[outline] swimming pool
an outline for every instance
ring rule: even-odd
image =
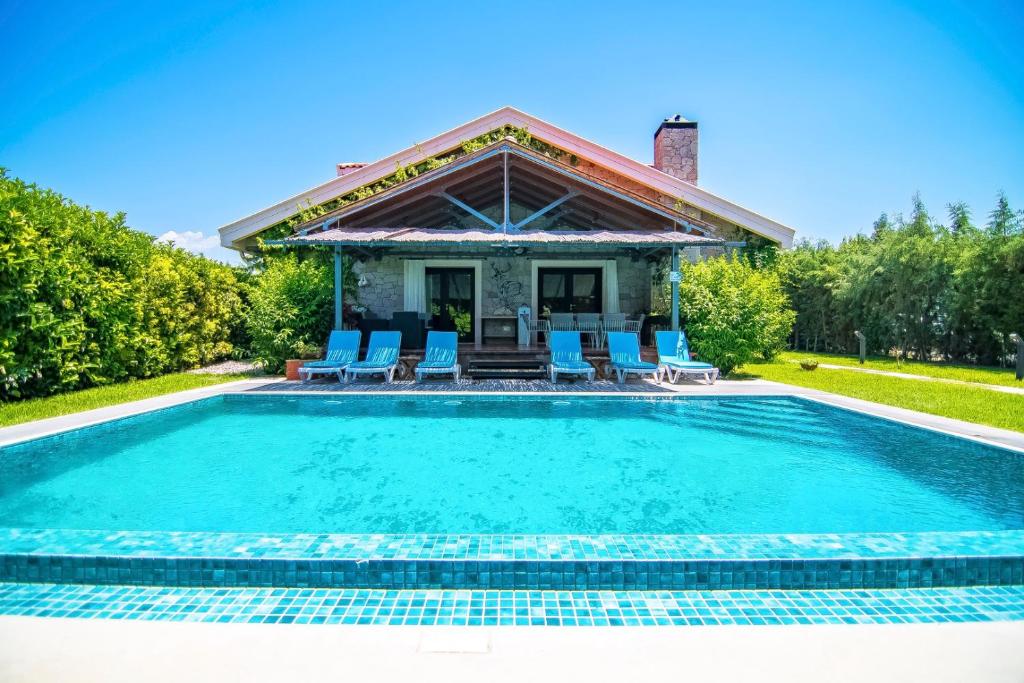
[[[203,532],[402,534],[542,534],[579,535],[812,534],[862,532],[993,531],[1024,528],[1024,455],[792,397],[651,399],[449,396],[275,396],[225,395],[0,449],[0,527]]]

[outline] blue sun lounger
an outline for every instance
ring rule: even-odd
[[[353,362],[345,371],[345,377],[347,382],[361,375],[383,374],[386,383],[392,383],[397,367],[401,341],[401,333],[396,331],[373,331],[370,337],[365,358],[361,361]]]
[[[315,374],[335,374],[341,382],[345,369],[358,359],[358,352],[362,333],[358,331],[344,331],[336,330],[330,333],[324,360],[307,362],[298,370],[300,378],[304,382],[310,380]]]
[[[690,354],[686,337],[683,330],[677,331],[656,331],[656,342],[658,350],[660,366],[664,367],[670,382],[675,383],[680,376],[702,376],[707,384],[714,384],[719,375],[719,370],[710,364],[690,360]]]
[[[579,375],[585,375],[588,381],[593,381],[596,372],[594,367],[583,358],[580,333],[576,331],[551,331],[550,336],[550,344],[551,358],[549,368],[552,383],[556,382],[558,374]]]
[[[460,380],[461,370],[458,360],[458,333],[454,332],[428,331],[424,359],[419,362],[415,370],[415,377],[417,382],[421,381],[424,374],[452,374],[455,382]]]
[[[647,362],[641,360],[639,341],[639,334],[632,332],[609,332],[607,337],[612,368],[616,373],[618,383],[623,383],[628,374],[645,375],[652,375],[657,383],[661,383],[663,371],[658,364]]]

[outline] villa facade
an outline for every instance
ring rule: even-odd
[[[260,240],[289,247],[330,249],[335,253],[336,327],[342,327],[342,303],[355,304],[368,319],[386,320],[400,312],[416,312],[430,329],[454,329],[464,342],[482,343],[507,336],[524,305],[535,318],[557,313],[625,314],[634,318],[658,310],[666,271],[674,272],[681,257],[692,261],[756,242],[790,246],[794,230],[702,189],[698,183],[698,124],[678,117],[663,120],[654,133],[653,166],[634,160],[508,106],[373,163],[340,163],[331,181],[220,228],[222,245],[245,252]],[[344,267],[352,268],[358,279],[358,301],[342,301],[341,288]]]

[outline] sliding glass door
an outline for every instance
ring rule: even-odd
[[[552,313],[599,313],[603,311],[602,288],[602,270],[598,268],[539,268],[538,273],[538,305],[541,315],[548,315]]]
[[[474,312],[475,308],[475,271],[471,268],[425,268],[425,284],[428,308],[432,329],[442,331],[454,331],[458,333],[460,342],[475,342]]]

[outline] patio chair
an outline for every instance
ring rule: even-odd
[[[549,320],[538,318],[532,318],[525,314],[521,316],[528,335],[528,341],[531,345],[536,343],[538,333],[545,334],[545,340],[551,330]]]
[[[358,352],[362,334],[358,331],[346,331],[334,330],[329,336],[326,353],[323,360],[307,362],[298,370],[300,378],[303,382],[308,382],[315,374],[332,374],[337,376],[340,383],[345,369],[358,359]]]
[[[558,331],[576,331],[575,317],[573,313],[550,313],[549,323],[551,332]]]
[[[455,382],[460,380],[461,368],[458,362],[458,333],[454,332],[428,331],[424,359],[419,362],[415,370],[415,378],[417,382],[421,382],[424,374],[452,374]]]
[[[597,313],[580,313],[576,315],[577,328],[581,333],[581,335],[588,335],[591,340],[591,346],[595,348],[599,346],[601,335],[601,314]]]
[[[638,334],[641,332],[646,315],[647,314],[641,314],[638,319],[632,320],[626,320],[624,326],[623,331],[628,332],[632,332]]]
[[[639,335],[632,332],[610,332],[608,336],[608,340],[612,369],[616,372],[618,384],[622,384],[629,374],[644,375],[652,375],[657,383],[661,384],[663,371],[659,365],[641,360],[639,340]]]
[[[622,313],[608,313],[603,315],[602,322],[601,341],[599,346],[603,347],[607,345],[607,334],[610,332],[618,332],[625,331],[626,315]]]
[[[394,331],[373,331],[371,335],[364,360],[355,362],[348,366],[345,372],[346,382],[351,382],[356,376],[365,375],[382,374],[387,383],[392,383],[397,367],[401,342],[401,333]]]
[[[675,383],[680,376],[694,376],[703,377],[707,384],[714,384],[719,375],[719,370],[710,364],[691,360],[687,340],[683,330],[677,331],[659,331],[655,333],[660,365],[664,368],[671,383]]]
[[[575,331],[553,331],[550,335],[551,360],[549,365],[552,384],[556,382],[558,374],[577,375],[584,375],[588,381],[593,381],[596,372],[594,367],[583,358],[580,337],[580,333]]]

